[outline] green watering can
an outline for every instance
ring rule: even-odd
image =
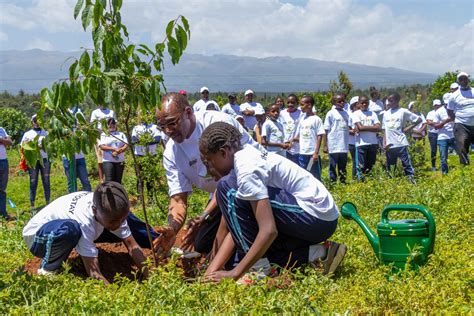
[[[347,202],[342,205],[341,212],[344,218],[355,220],[365,233],[374,251],[377,258],[384,264],[393,264],[394,268],[399,269],[404,269],[407,263],[412,268],[416,269],[427,262],[429,255],[433,252],[434,248],[436,227],[434,218],[430,212],[424,207],[419,205],[399,204],[394,204],[386,206],[382,211],[381,220],[377,225],[377,231],[378,237],[374,233],[361,218],[357,212],[356,206],[353,203]],[[394,211],[405,211],[422,213],[426,219],[406,219],[389,221],[388,214]]]

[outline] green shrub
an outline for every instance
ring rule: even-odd
[[[3,127],[6,131],[11,137],[14,144],[19,144],[24,133],[31,128],[30,119],[22,112],[18,110],[11,108],[0,108],[0,127]]]

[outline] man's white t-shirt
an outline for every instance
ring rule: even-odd
[[[352,115],[352,120],[353,124],[359,123],[363,126],[374,126],[377,124],[381,124],[376,113],[372,111],[368,110],[367,111],[357,110]],[[356,145],[359,146],[375,144],[378,144],[377,133],[369,131],[359,131],[358,135],[356,135]]]
[[[250,144],[258,148],[261,148],[259,144],[255,142],[243,128],[241,124],[234,118],[222,112],[210,111],[203,111],[195,113],[196,121],[196,126],[191,136],[180,143],[176,143],[171,137],[167,142],[163,157],[163,163],[166,173],[169,190],[169,196],[185,192],[191,193],[193,185],[201,189],[210,193],[214,192],[217,186],[217,182],[207,173],[207,169],[202,162],[199,150],[199,140],[205,128],[215,122],[223,121],[237,128],[242,135],[241,144]]]
[[[324,128],[327,132],[327,136],[328,148],[329,153],[348,153],[349,135],[349,114],[344,110],[338,110],[334,108],[329,111],[326,116],[324,123]]]
[[[376,115],[379,115],[381,111],[385,110],[384,109],[384,105],[382,101],[381,100],[377,100],[374,102],[373,100],[369,100],[369,105],[368,110],[374,112],[375,112]]]
[[[391,148],[394,148],[408,146],[409,144],[405,134],[403,131],[404,128],[408,122],[415,123],[420,117],[417,115],[404,108],[399,107],[395,109],[389,109],[384,112],[383,117],[382,127],[385,131],[386,143],[388,145],[392,145]]]
[[[268,144],[270,142],[275,143],[284,143],[283,125],[277,120],[272,120],[271,118],[267,118],[262,126],[262,130],[261,137],[265,136]],[[280,147],[272,146],[267,146],[267,151],[277,153],[281,155],[285,155],[285,150]]]
[[[271,153],[264,153],[253,147],[246,145],[243,149],[235,153],[234,158],[234,168],[237,179],[237,192],[236,197],[243,200],[253,201],[268,198],[268,187],[279,188],[284,190],[295,197],[296,201],[303,211],[308,213],[312,216],[322,220],[329,221],[336,220],[339,216],[338,208],[329,192],[322,183],[306,170],[299,167],[282,156]],[[283,211],[287,210],[291,207],[284,207]]]
[[[427,122],[429,120],[435,122],[436,122],[435,115],[436,117],[436,111],[434,110],[432,110],[428,112],[426,118]],[[432,126],[430,125],[428,125],[428,132],[431,133],[438,133],[438,130]]]
[[[324,135],[325,133],[322,120],[316,115],[307,116],[306,114],[303,114],[300,119],[298,128],[296,134],[299,135],[299,154],[306,155],[313,155],[315,152],[317,141],[317,135]]]
[[[217,103],[218,102],[216,102],[212,100],[208,100],[206,101],[202,99],[201,99],[194,103],[193,107],[193,111],[196,113],[200,111],[204,111],[206,110],[208,105],[211,104],[212,104],[216,111],[220,111],[220,109]]]
[[[453,139],[454,137],[454,122],[450,122],[446,124],[442,127],[442,128],[438,130],[438,140],[446,140]],[[434,122],[440,122],[448,118],[448,114],[446,108],[442,106],[437,110],[436,110]]]
[[[150,136],[146,139],[151,139],[155,142],[159,142],[161,139],[162,132],[158,129],[156,124],[141,124],[134,127],[132,131],[132,138],[137,138],[139,143],[141,137],[143,137],[147,134]],[[157,144],[144,145],[140,145],[136,144],[134,147],[134,154],[140,156],[144,156],[148,153],[154,156],[157,152]]]
[[[75,248],[79,255],[87,257],[98,257],[98,251],[94,242],[102,233],[104,228],[100,223],[95,220],[92,208],[93,200],[93,192],[79,191],[60,197],[49,204],[34,216],[23,229],[23,238],[29,249],[33,246],[35,235],[40,228],[45,224],[54,220],[67,220],[65,219],[75,220],[80,226],[82,234]],[[126,219],[118,230],[112,232],[113,234],[122,239],[129,237],[131,232]]]
[[[254,102],[245,102],[240,105],[240,109],[241,113],[245,110],[251,110],[256,111],[257,108],[261,110],[262,112],[264,111],[263,107],[260,103]],[[250,129],[253,130],[254,127],[257,122],[255,115],[253,115],[249,116],[241,114],[244,118],[245,126]]]
[[[107,108],[103,109],[102,108],[98,108],[91,113],[91,117],[90,121],[91,123],[97,121],[97,128],[100,130],[102,130],[102,126],[100,121],[104,119],[112,118],[117,119],[113,110]]]
[[[455,115],[455,123],[458,123],[470,126],[474,126],[474,96],[473,98],[474,87],[467,90],[462,90],[460,88],[452,94],[448,104],[447,109],[454,111]]]
[[[102,132],[99,145],[104,145],[112,147],[117,149],[128,143],[127,138],[125,134],[119,131],[110,132],[110,136]],[[123,152],[114,157],[112,154],[112,151],[107,151],[103,150],[103,162],[115,162],[113,163],[122,162],[125,160],[125,153]]]
[[[297,108],[294,112],[289,112],[288,109],[283,109],[280,113],[279,120],[282,124],[284,133],[284,142],[290,142],[297,134],[299,123],[303,114],[301,110]],[[299,142],[294,142],[291,148],[288,149],[287,152],[294,155],[300,152],[299,148],[300,144]]]
[[[234,104],[226,103],[222,108],[222,112],[232,116],[235,118],[237,115],[241,115],[240,106],[238,103]]]
[[[7,158],[6,147],[1,142],[0,144],[0,160],[8,159]],[[9,137],[9,136],[3,127],[0,127],[0,138],[4,138]]]
[[[44,139],[47,135],[46,131],[42,129],[32,129],[28,131],[23,135],[21,142],[22,145],[31,141],[33,141],[38,135],[38,144],[41,148],[42,143]],[[43,159],[48,158],[48,157],[46,153],[43,149],[40,149],[40,154]]]

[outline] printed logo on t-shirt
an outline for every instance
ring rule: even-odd
[[[90,192],[84,192],[77,195],[72,198],[71,203],[69,207],[69,213],[74,214],[75,209],[79,199],[80,199],[86,195],[90,194],[88,193]]]

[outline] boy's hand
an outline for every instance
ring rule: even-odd
[[[324,153],[327,154],[328,154],[328,146],[326,145],[324,145],[323,150]]]
[[[190,251],[193,246],[195,238],[199,229],[204,222],[206,217],[201,214],[190,220],[185,228],[186,232],[182,239],[182,243],[181,248],[184,250]]]
[[[158,256],[162,258],[167,257],[170,250],[174,244],[176,239],[176,233],[174,229],[168,226],[169,227],[163,227],[160,231],[161,235],[153,241],[153,247]]]
[[[319,155],[316,153],[314,153],[312,157],[315,163],[316,162],[317,162],[319,158]]]
[[[216,271],[205,275],[203,280],[204,282],[208,282],[219,283],[221,280],[226,279],[234,279],[234,281],[237,277],[234,271],[233,270],[227,271],[222,270],[220,271]]]

